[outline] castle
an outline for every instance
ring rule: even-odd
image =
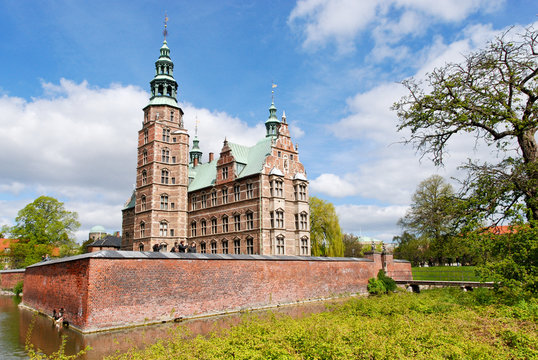
[[[273,98],[266,123],[266,136],[251,147],[225,141],[218,157],[209,152],[209,162],[203,163],[199,140],[195,134],[192,148],[189,152],[189,135],[183,124],[183,112],[177,103],[178,85],[173,76],[174,65],[165,39],[155,66],[155,77],[150,81],[151,93],[149,103],[143,110],[144,114],[142,128],[138,133],[137,172],[135,190],[122,212],[122,250],[149,251],[157,244],[162,251],[170,251],[174,244],[182,240],[189,243],[195,242],[198,252],[217,254],[310,255],[308,184],[304,167],[299,160],[298,147],[292,144],[285,113],[279,121]]]

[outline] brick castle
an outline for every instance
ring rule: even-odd
[[[151,93],[149,103],[143,110],[144,114],[142,127],[138,133],[137,173],[135,190],[123,210],[122,236],[122,250],[150,251],[156,243],[164,251],[170,251],[175,242],[183,240],[189,243],[195,242],[198,252],[220,254],[310,255],[308,184],[304,167],[299,160],[298,147],[291,142],[285,112],[279,121],[276,114],[277,110],[273,100],[269,110],[265,137],[250,147],[225,141],[217,159],[211,152],[207,163],[203,163],[197,135],[193,139],[193,146],[189,152],[189,135],[183,124],[183,112],[177,103],[178,85],[173,76],[174,65],[170,57],[170,51],[165,40],[160,50],[160,55],[155,64],[155,77],[150,81]]]

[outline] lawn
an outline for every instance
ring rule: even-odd
[[[190,337],[180,324],[176,330],[175,338],[171,341],[162,341],[143,350],[134,350],[107,359],[302,359],[538,359],[538,336],[537,331],[538,301],[522,302],[512,306],[495,304],[491,291],[487,289],[478,289],[473,292],[463,292],[455,287],[424,291],[419,294],[400,292],[384,296],[351,298],[343,303],[329,304],[326,311],[297,319],[273,314],[262,316],[247,314],[239,325],[206,336]]]
[[[437,266],[433,267],[412,267],[413,280],[429,280],[452,281],[480,281],[480,279],[475,273],[475,266],[460,266],[456,267],[450,266]]]

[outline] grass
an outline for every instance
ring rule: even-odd
[[[428,280],[451,281],[480,281],[480,279],[475,273],[475,266],[462,266],[458,267],[446,266],[437,266],[433,267],[412,267],[413,280]]]
[[[178,327],[173,340],[159,342],[143,350],[134,350],[106,358],[110,360],[138,359],[375,359],[538,359],[538,336],[537,331],[538,299],[511,306],[495,304],[492,293],[486,289],[478,289],[471,293],[452,288],[425,291],[418,294],[401,292],[386,296],[353,298],[343,303],[328,306],[328,311],[297,319],[273,315],[262,317],[247,314],[240,325],[205,336],[190,337],[182,326]]]

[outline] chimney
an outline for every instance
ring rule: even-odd
[[[214,159],[214,154],[213,152],[209,152],[209,162],[212,162]]]
[[[193,167],[199,166],[198,165],[198,159],[199,158],[195,157],[193,163]]]

